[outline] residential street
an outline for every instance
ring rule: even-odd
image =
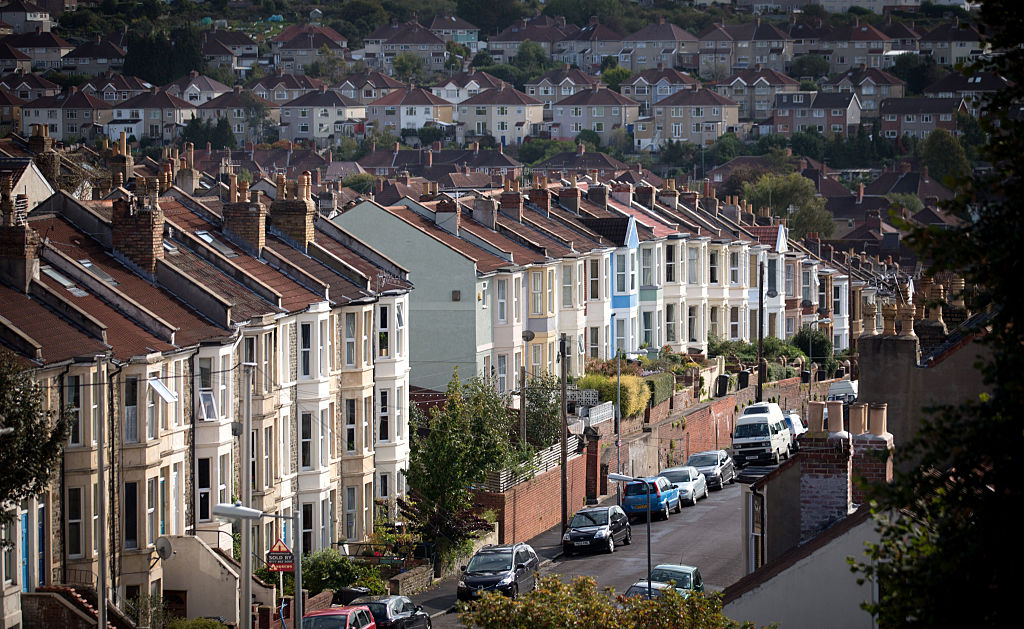
[[[652,565],[663,563],[680,563],[700,567],[708,589],[719,590],[739,579],[743,574],[741,528],[742,508],[742,486],[737,483],[713,493],[695,507],[684,507],[681,514],[672,514],[668,521],[652,521]],[[568,559],[561,556],[557,529],[545,533],[531,542],[543,560],[552,560],[541,568],[542,575],[558,574],[567,579],[582,575],[595,577],[600,587],[613,587],[619,593],[643,578],[646,571],[646,523],[633,524],[633,541],[631,545],[618,547],[613,555],[605,553],[576,555]],[[454,602],[454,579],[450,584],[445,582],[428,595],[412,597],[433,613]],[[460,627],[455,614],[447,613],[433,617],[433,628]]]

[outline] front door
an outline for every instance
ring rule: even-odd
[[[170,616],[181,618],[187,618],[187,591],[181,590],[169,590],[165,589],[163,592],[163,602]]]

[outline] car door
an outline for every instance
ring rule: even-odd
[[[673,508],[678,505],[679,495],[679,490],[673,484],[669,482],[663,477],[659,477],[658,481],[662,493],[665,497],[666,506]]]
[[[533,571],[529,565],[529,554],[525,547],[520,546],[515,550],[514,561],[515,578],[518,585],[519,591],[524,593],[532,590],[534,577]]]
[[[609,510],[609,520],[611,533],[617,544],[626,538],[625,537],[624,515],[621,514],[617,507],[611,507]]]

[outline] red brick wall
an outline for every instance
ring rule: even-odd
[[[486,492],[478,493],[476,503],[486,509],[492,509],[497,512],[499,527],[499,543],[508,543],[528,540],[561,523],[561,468],[555,468],[517,485],[501,494]],[[567,475],[568,481],[568,505],[570,513],[586,505],[586,456],[578,456],[568,461]]]
[[[853,451],[852,471],[854,479],[861,478],[874,484],[891,482],[893,474],[892,452],[894,444],[892,435],[882,436],[867,433],[853,436]],[[853,503],[862,505],[867,499],[867,493],[855,479],[853,490]]]

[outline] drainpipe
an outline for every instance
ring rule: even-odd
[[[109,435],[108,444],[114,444],[114,435],[113,424],[115,415],[114,386],[115,379],[123,369],[123,364],[117,361],[111,357],[108,361],[108,365],[116,365],[116,369],[107,373],[108,386],[108,407],[107,420],[110,424],[110,430],[106,431]],[[107,544],[111,550],[108,567],[110,571],[111,583],[111,590],[114,594],[113,599],[117,601],[117,582],[118,570],[114,569],[117,564],[118,549],[116,543],[112,544],[105,538],[102,543]],[[114,504],[114,500],[117,484],[115,479],[113,451],[111,447],[110,465],[111,473],[108,481],[108,512],[110,506]]]
[[[59,499],[61,519],[60,530],[61,528],[61,538],[64,542],[61,554],[61,565],[62,581],[66,584],[68,580],[67,565],[67,558],[68,554],[67,543],[67,527],[65,514],[67,509],[66,498],[66,476],[65,461],[62,460],[60,476],[60,495]],[[58,396],[59,412],[63,413],[65,406],[65,385],[64,380],[70,369],[71,363],[70,362],[58,376],[59,387]]]

